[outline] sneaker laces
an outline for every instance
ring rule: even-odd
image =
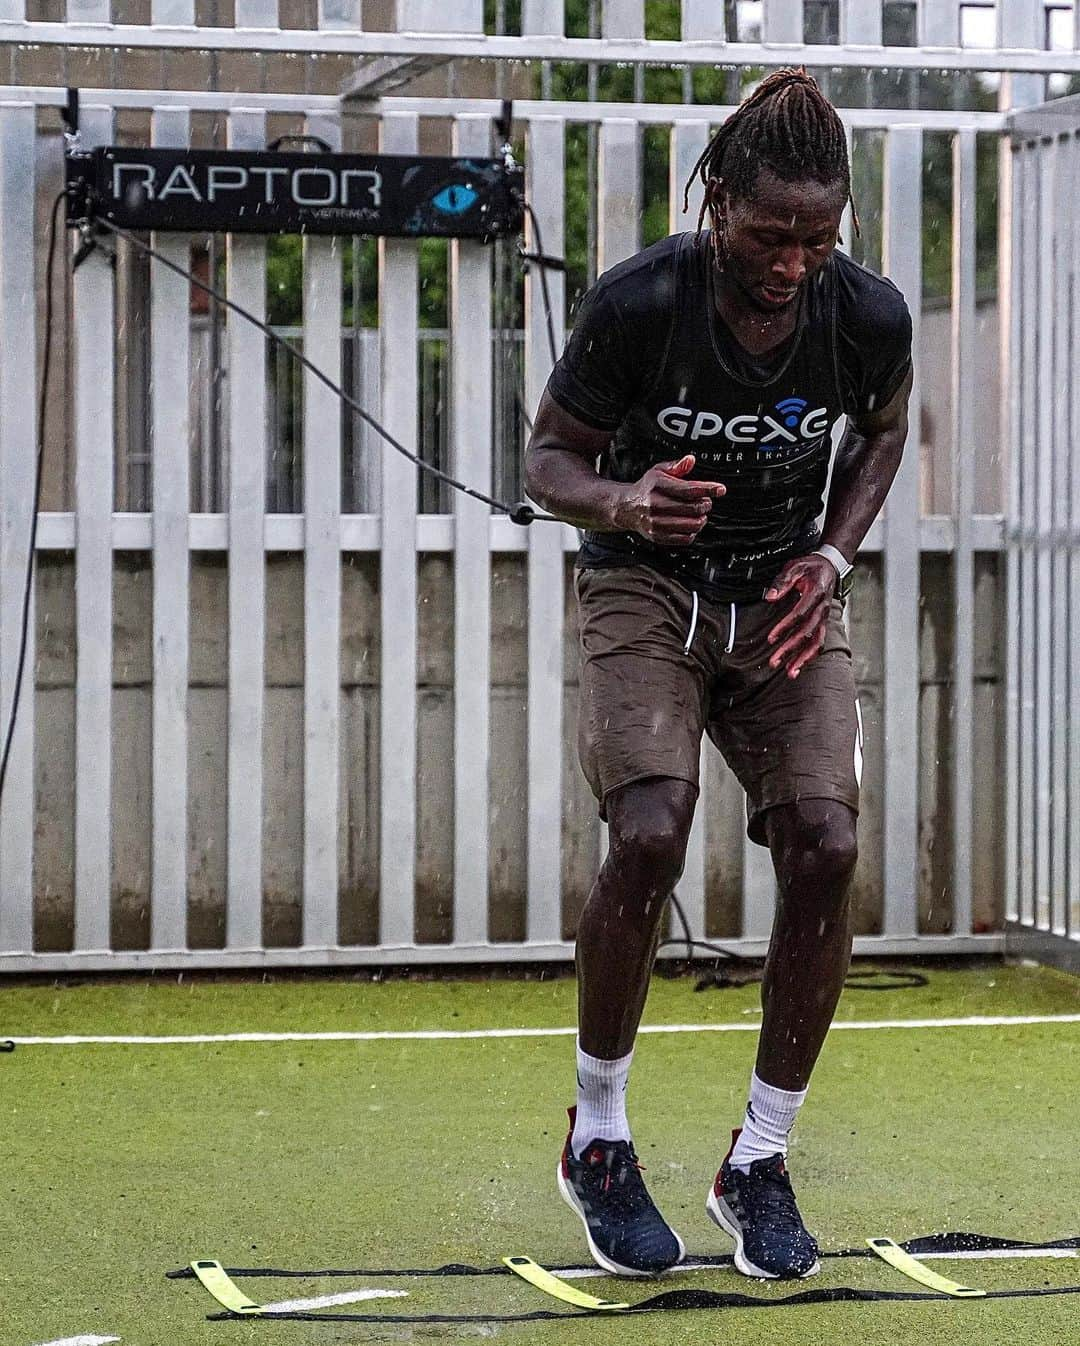
[[[755,1198],[761,1215],[767,1219],[770,1225],[777,1226],[794,1235],[805,1235],[806,1229],[797,1207],[793,1188],[782,1162],[769,1159],[753,1162],[748,1178],[755,1188]]]
[[[643,1181],[639,1176],[645,1167],[638,1160],[630,1144],[624,1140],[605,1147],[595,1144],[589,1146],[585,1157],[589,1168],[594,1172],[602,1166],[605,1170],[601,1191],[607,1195],[615,1183],[629,1210],[649,1200]],[[604,1158],[595,1162],[589,1162],[596,1151],[601,1151]]]

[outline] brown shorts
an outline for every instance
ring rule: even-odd
[[[576,570],[582,658],[578,753],[603,817],[607,795],[621,786],[651,777],[683,779],[697,788],[701,738],[707,732],[747,793],[748,837],[765,846],[763,815],[770,808],[808,798],[835,799],[858,811],[862,755],[861,722],[841,601],[832,600],[824,649],[794,679],[768,666],[767,634],[788,608],[788,603],[720,604],[700,596],[696,605],[692,589],[643,565]]]

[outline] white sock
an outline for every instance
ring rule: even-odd
[[[625,1098],[633,1052],[614,1060],[596,1058],[585,1053],[578,1042],[576,1049],[577,1073],[577,1095],[575,1123],[571,1143],[574,1156],[580,1158],[582,1151],[594,1140],[632,1140],[625,1108]]]
[[[730,1162],[732,1166],[747,1173],[752,1162],[778,1154],[786,1157],[788,1137],[809,1090],[786,1091],[767,1084],[754,1072],[751,1079],[750,1096],[742,1129],[732,1152]]]

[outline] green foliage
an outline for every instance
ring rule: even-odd
[[[646,126],[642,134],[642,186],[641,243],[644,248],[669,234],[669,129],[665,126]]]
[[[354,237],[346,240],[343,264],[344,285],[343,304],[343,324],[347,329],[355,326],[372,327],[378,326],[378,250],[377,239]],[[359,314],[355,311],[359,299]],[[354,283],[358,292],[354,293]]]
[[[274,326],[298,326],[302,320],[302,297],[303,257],[302,237],[295,235],[272,236],[267,242],[267,302],[268,322]]]
[[[645,29],[647,38],[654,40],[679,40],[681,33],[681,6],[678,0],[645,0]]]
[[[521,33],[521,0],[503,0],[504,14],[504,24],[502,30],[505,34],[515,35]],[[484,32],[490,35],[496,34],[499,30],[497,22],[497,0],[485,0],[484,7]]]
[[[577,298],[588,287],[588,128],[579,124],[568,125],[566,132],[566,159],[565,182],[566,202],[564,254],[567,267],[566,280],[566,294],[568,307],[571,311]]]
[[[422,328],[446,328],[449,322],[448,259],[449,253],[447,241],[427,237],[419,242],[419,323]]]

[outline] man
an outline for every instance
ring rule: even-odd
[[[844,131],[835,110],[803,70],[781,70],[766,79],[714,136],[695,169],[706,187],[698,231],[666,239],[607,272],[587,295],[540,406],[525,465],[531,497],[587,531],[575,575],[583,656],[579,745],[582,763],[609,826],[609,852],[583,912],[578,933],[577,1104],[557,1175],[561,1194],[582,1219],[593,1259],[617,1275],[653,1275],[679,1262],[685,1246],[656,1209],[640,1174],[625,1111],[626,1084],[666,900],[680,876],[696,798],[701,733],[709,733],[747,791],[748,835],[771,850],[780,894],[763,982],[763,1022],[745,1119],[707,1197],[707,1213],[736,1240],[735,1264],[747,1276],[802,1277],[818,1270],[818,1246],[803,1224],[785,1168],[787,1141],[842,988],[852,949],[847,887],[855,865],[861,728],[842,613],[850,566],[895,477],[907,432],[912,324],[898,289],[834,250],[851,180]],[[835,422],[843,415],[849,425],[836,457],[823,528],[819,529]]]

